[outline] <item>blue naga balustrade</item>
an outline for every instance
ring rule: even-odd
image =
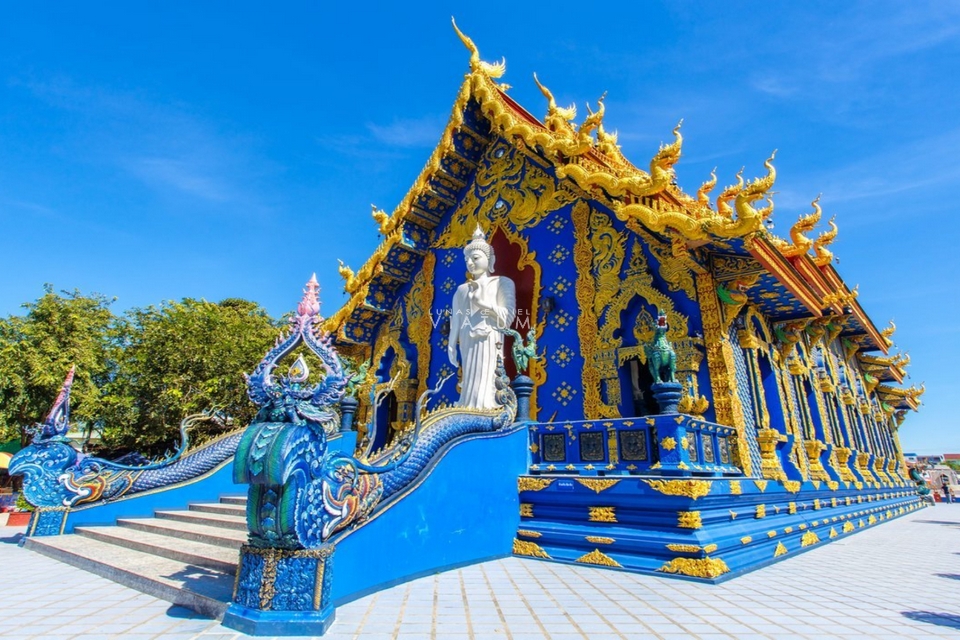
[[[320,331],[318,284],[314,276],[308,284],[288,332],[266,356],[248,378],[248,395],[261,409],[242,437],[236,454],[235,480],[249,484],[247,511],[249,543],[242,548],[233,599],[222,624],[252,634],[322,634],[335,619],[335,598],[344,601],[375,588],[427,572],[508,553],[508,533],[516,528],[516,494],[504,493],[504,477],[509,488],[525,462],[522,431],[513,425],[519,404],[499,361],[495,383],[498,408],[490,411],[447,407],[428,414],[426,404],[448,378],[420,396],[414,412],[415,430],[372,456],[330,449],[329,438],[337,429],[337,406],[345,395],[346,373],[328,335]],[[278,362],[302,346],[319,358],[324,370],[318,382],[310,385],[306,360],[299,356],[286,377],[273,376]],[[342,562],[346,569],[344,578],[335,579],[335,566]]]
[[[192,450],[188,450],[188,429],[196,422],[220,419],[215,414],[207,413],[188,416],[181,424],[181,443],[177,451],[166,459],[142,465],[128,465],[84,454],[65,436],[69,430],[70,395],[75,372],[72,366],[45,421],[32,427],[33,440],[10,460],[9,474],[23,476],[23,495],[35,508],[27,532],[27,536],[45,536],[71,533],[76,526],[112,524],[120,517],[150,516],[158,508],[182,507],[191,501],[210,500],[238,490],[224,470],[231,464],[240,436],[240,432],[228,433]]]
[[[736,448],[735,429],[683,414],[664,414],[654,416],[605,420],[589,420],[558,423],[536,423],[529,425],[530,447],[532,454],[531,474],[573,473],[588,475],[646,474],[652,472],[667,476],[742,476],[732,456]]]

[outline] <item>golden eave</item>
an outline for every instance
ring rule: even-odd
[[[766,269],[772,274],[805,306],[812,316],[819,317],[823,315],[821,310],[822,304],[816,293],[788,259],[764,237],[756,236],[748,239],[745,245],[750,254]]]

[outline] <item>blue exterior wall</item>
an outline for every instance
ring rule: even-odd
[[[479,561],[510,555],[519,520],[518,476],[527,470],[527,429],[520,425],[507,432],[480,436],[460,441],[440,455],[424,478],[398,500],[363,526],[334,541],[337,547],[333,559],[333,600],[335,605],[343,604],[369,593],[424,575]]]

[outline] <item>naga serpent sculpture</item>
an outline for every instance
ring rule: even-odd
[[[502,407],[492,411],[473,411],[461,408],[444,408],[427,415],[424,411],[428,398],[438,391],[448,376],[418,399],[414,416],[415,429],[408,438],[400,438],[374,456],[365,451],[360,457],[328,447],[328,436],[338,427],[337,407],[345,392],[348,377],[327,333],[322,333],[317,280],[309,280],[287,336],[278,342],[248,378],[248,396],[261,409],[243,434],[236,456],[233,480],[250,484],[247,514],[250,546],[292,549],[317,548],[337,533],[361,524],[375,511],[384,509],[424,472],[438,453],[454,439],[467,434],[494,431],[510,424],[516,415],[516,398],[499,361],[496,397]],[[272,373],[280,360],[302,345],[319,358],[324,374],[319,382],[308,385],[309,369],[301,354],[287,375],[276,379]]]
[[[189,440],[187,433],[193,425],[206,421],[220,422],[220,418],[211,412],[187,416],[180,424],[181,442],[176,451],[163,459],[142,465],[124,464],[85,454],[74,446],[66,436],[69,429],[69,400],[75,370],[72,366],[45,421],[27,429],[33,435],[31,444],[20,451],[10,461],[9,474],[23,476],[23,494],[27,501],[39,508],[79,507],[107,502],[138,493],[177,484],[204,475],[234,455],[241,432],[229,433],[192,451],[187,451]]]

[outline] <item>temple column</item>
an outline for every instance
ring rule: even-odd
[[[716,422],[733,427],[737,430],[737,446],[735,450],[738,464],[745,475],[750,476],[753,472],[745,435],[745,418],[736,387],[734,357],[728,335],[724,335],[721,311],[716,293],[716,282],[710,273],[696,275],[696,287],[701,310],[708,368],[712,388]]]

